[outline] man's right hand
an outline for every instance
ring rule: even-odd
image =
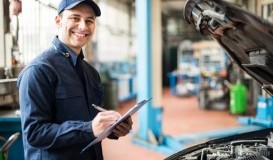
[[[110,111],[99,112],[95,118],[93,119],[92,123],[92,127],[94,136],[96,136],[96,137],[110,126],[116,122],[121,116],[120,113],[119,113],[115,111],[112,110]]]

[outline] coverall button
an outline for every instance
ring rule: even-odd
[[[65,53],[65,57],[68,58],[70,57],[70,54],[69,53]]]

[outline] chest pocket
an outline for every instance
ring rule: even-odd
[[[84,96],[84,92],[83,88],[84,89],[81,82],[61,82],[61,84],[59,84],[55,92],[56,93],[55,95],[57,99],[63,99],[68,98],[79,97]]]
[[[83,67],[85,71],[85,76],[84,74],[86,85],[87,98],[90,105],[91,104],[93,103],[99,105],[102,103],[103,97],[103,87],[99,84],[100,80],[100,78],[97,72],[91,66],[84,64],[83,63]]]
[[[90,118],[88,110],[86,98],[84,93],[84,89],[82,84],[80,80],[79,80],[77,76],[72,77],[59,80],[58,84],[55,91],[56,102],[55,107],[56,105],[55,111],[56,119],[58,122],[62,122],[68,120],[89,120]]]
[[[90,98],[89,102],[90,101],[95,104],[101,105],[103,98],[103,87],[101,86],[97,86],[94,88],[92,88],[93,91],[87,93],[88,96],[91,92]]]

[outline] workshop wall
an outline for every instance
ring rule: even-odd
[[[134,57],[135,35],[135,10],[136,9],[132,8],[132,4],[122,1],[114,0],[108,1],[110,0],[100,0],[99,3],[102,12],[102,16],[98,18],[97,25],[97,32],[96,38],[98,58],[99,62],[120,61],[126,61],[129,57]]]
[[[97,18],[96,31],[92,41],[88,44],[91,49],[87,50],[88,54],[87,58],[92,57],[90,61],[98,61],[103,63],[105,62],[128,61],[128,59],[134,59],[135,51],[135,9],[131,2],[116,0],[101,0],[97,1],[102,11],[102,16]],[[19,45],[19,51],[17,57],[25,64],[31,61],[39,53],[50,45],[53,38],[57,32],[57,28],[55,24],[56,9],[58,3],[56,2],[41,0],[30,0],[22,4],[22,13],[18,15],[19,16],[12,19],[16,20],[18,17],[19,33],[18,43]],[[10,23],[15,25],[16,23]]]
[[[19,51],[20,55],[15,55],[19,57],[19,61],[22,61],[22,63],[27,63],[31,61],[34,57],[51,44],[53,38],[56,34],[57,29],[55,25],[55,20],[56,12],[55,8],[51,7],[47,4],[40,1],[32,0],[28,0],[28,2],[22,4],[22,13],[18,15],[19,23],[18,21],[19,29],[19,37],[18,41],[19,45]]]

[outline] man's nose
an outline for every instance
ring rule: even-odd
[[[87,28],[87,25],[85,21],[83,20],[82,19],[79,23],[79,28],[83,30]]]

